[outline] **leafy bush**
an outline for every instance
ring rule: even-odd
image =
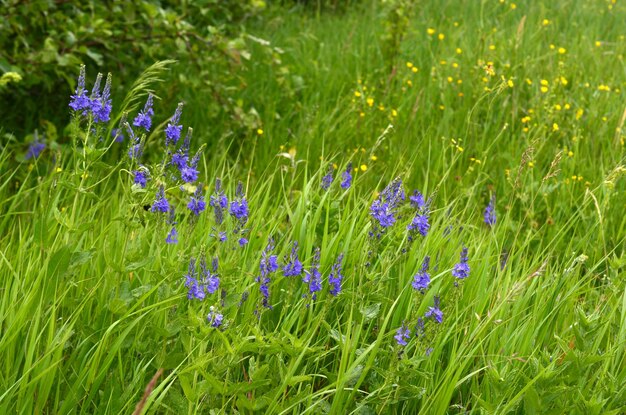
[[[245,32],[244,23],[256,18],[267,6],[261,0],[250,0],[231,2],[208,0],[193,2],[171,1],[149,1],[121,3],[91,1],[87,2],[24,2],[13,0],[1,0],[0,4],[5,16],[0,22],[0,102],[4,130],[21,136],[43,126],[45,119],[57,125],[64,125],[68,122],[67,107],[58,104],[59,99],[65,99],[67,89],[75,87],[76,69],[82,62],[94,71],[113,72],[121,79],[135,79],[143,68],[158,60],[175,59],[181,62],[178,68],[177,86],[185,89],[202,88],[215,100],[209,106],[209,114],[232,114],[236,108],[228,96],[234,85],[238,84],[238,68],[243,60],[251,58],[247,46],[250,41]],[[172,86],[164,94],[164,98],[177,95]],[[124,87],[118,83],[113,95],[121,95]],[[256,42],[263,48],[270,49],[266,44]],[[237,121],[239,117],[234,116],[229,118]]]

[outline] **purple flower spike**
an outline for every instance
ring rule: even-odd
[[[175,146],[180,138],[182,130],[182,125],[178,125],[182,111],[183,103],[179,103],[175,112],[167,126],[165,130],[166,136],[166,146],[169,146],[172,142]]]
[[[422,264],[421,270],[415,275],[412,283],[412,287],[416,290],[423,292],[427,289],[431,281],[430,279],[430,275],[428,272],[430,257],[426,256]]]
[[[487,226],[492,227],[496,224],[495,197],[495,195],[493,195],[490,200],[489,204],[487,206],[484,211],[484,221]]]
[[[455,265],[452,272],[453,276],[459,279],[464,279],[468,277],[470,272],[470,268],[468,262],[468,248],[463,246],[460,256],[460,262]]]
[[[286,277],[297,276],[301,274],[303,270],[303,266],[302,262],[298,259],[298,243],[294,242],[289,258],[284,260],[288,262],[283,266],[283,275]]]
[[[154,212],[159,212],[166,213],[168,212],[170,207],[168,201],[165,196],[163,186],[161,186],[158,192],[155,200],[152,205],[151,211]]]
[[[443,313],[441,309],[440,308],[440,300],[438,296],[434,296],[434,307],[429,307],[424,317],[426,318],[430,318],[432,317],[438,324],[442,323],[443,319]]]
[[[133,122],[133,126],[138,127],[144,128],[146,132],[150,131],[152,123],[152,116],[154,115],[153,104],[153,96],[150,92],[147,101],[143,109],[135,118]]]
[[[329,276],[329,284],[331,287],[330,292],[333,296],[337,296],[341,291],[341,284],[343,279],[343,275],[341,274],[342,266],[343,254],[340,254],[337,259],[335,263],[332,267],[331,272]]]
[[[327,191],[330,187],[332,183],[333,179],[333,169],[332,165],[329,167],[326,175],[322,177],[321,183],[321,187],[322,189]]]
[[[396,334],[394,337],[398,345],[405,346],[407,345],[407,340],[411,339],[410,338],[410,331],[407,326],[403,323],[401,327],[397,330]]]
[[[88,109],[90,105],[90,101],[87,95],[87,91],[85,88],[85,65],[81,65],[80,72],[78,80],[78,84],[74,95],[71,96],[71,100],[69,105],[72,110],[76,112]]]
[[[352,173],[351,175],[352,168],[352,164],[350,161],[347,166],[345,171],[342,174],[342,180],[341,185],[342,189],[346,190],[350,188],[352,181]]]

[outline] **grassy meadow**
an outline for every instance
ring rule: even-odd
[[[626,24],[626,5],[619,1],[361,1],[335,10],[310,5],[268,5],[265,16],[247,26],[247,56],[227,56],[237,79],[226,98],[177,85],[188,75],[185,61],[149,62],[139,79],[119,79],[112,70],[112,112],[107,113],[106,92],[91,95],[97,69],[87,62],[84,103],[79,83],[57,100],[72,119],[51,133],[19,137],[0,127],[0,323],[0,414],[144,413],[149,414],[626,414]],[[235,112],[219,112],[225,99]],[[154,114],[144,104],[152,93]],[[79,64],[67,76],[79,79]],[[175,114],[178,102],[184,103],[178,120]]]

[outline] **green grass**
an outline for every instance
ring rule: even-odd
[[[236,69],[246,82],[232,92],[245,114],[254,108],[264,133],[226,131],[227,120],[208,119],[201,105],[186,105],[182,122],[195,128],[191,152],[205,145],[199,168],[208,202],[216,176],[222,179],[229,200],[242,180],[250,208],[248,246],[238,247],[232,218],[217,226],[210,207],[196,219],[184,208],[190,195],[168,176],[154,177],[164,152],[162,118],[147,139],[144,161],[154,174],[146,190],[133,187],[125,146],[99,140],[76,123],[58,134],[75,145],[51,145],[36,160],[24,160],[22,147],[9,142],[0,152],[0,322],[0,413],[132,413],[154,374],[163,369],[142,413],[410,413],[544,413],[617,414],[626,412],[626,229],[624,99],[626,86],[624,5],[601,2],[524,3],[429,1],[406,11],[411,18],[397,53],[388,61],[384,37],[390,5],[364,4],[345,13],[312,15],[298,8],[270,10],[263,26],[247,28],[250,33],[284,52],[272,62],[251,43],[252,58]],[[399,209],[399,220],[379,241],[371,238],[370,204],[394,177],[402,178],[407,195],[417,188],[432,198],[429,234],[409,243],[406,227],[415,212],[406,204]],[[259,261],[271,235],[281,264],[296,240],[306,269],[312,264],[314,248],[320,247],[323,291],[312,302],[300,277],[271,276],[269,310],[262,307],[258,281]],[[220,291],[201,301],[188,299],[184,282],[190,258],[219,256]],[[160,181],[177,213],[179,244],[164,244],[170,228],[163,216],[144,209],[153,199]],[[438,294],[444,315],[441,325],[428,320],[424,338],[413,337],[404,348],[393,337],[405,321],[412,331]],[[121,108],[136,109],[143,103],[142,89],[160,90],[156,81],[171,64],[155,66],[137,82],[122,105],[113,103],[116,122]],[[411,282],[426,255],[431,256],[431,285],[423,295],[412,289]],[[336,298],[329,293],[328,276],[339,254],[344,253],[342,291]],[[469,249],[470,276],[456,287],[451,272],[464,245]],[[483,224],[483,209],[495,193],[498,222],[492,229]],[[353,186],[345,192],[338,184],[348,161],[355,165]],[[225,315],[222,329],[211,328],[206,318],[212,305]],[[335,162],[335,180],[327,193],[320,188],[321,178]],[[196,103],[213,99],[197,91],[181,91],[181,99]],[[220,244],[211,234],[227,230],[229,241]],[[157,104],[175,110],[175,103],[165,99]]]

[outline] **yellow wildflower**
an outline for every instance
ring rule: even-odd
[[[361,164],[360,167],[361,171],[365,172],[367,169],[368,168],[367,165],[363,164]]]

